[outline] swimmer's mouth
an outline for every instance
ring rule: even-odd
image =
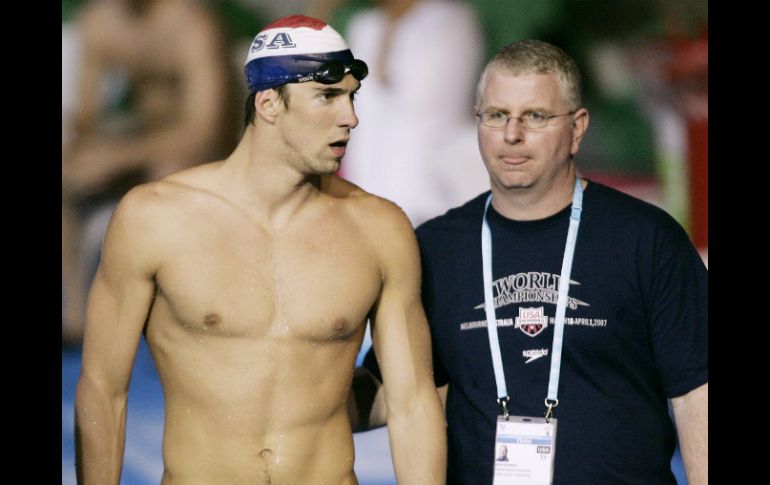
[[[346,146],[348,142],[347,138],[342,140],[339,140],[329,144],[331,150],[335,157],[339,160],[345,155],[346,151]]]

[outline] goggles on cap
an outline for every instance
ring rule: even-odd
[[[335,60],[324,62],[316,71],[306,75],[300,75],[294,82],[301,82],[314,81],[323,84],[334,84],[342,81],[345,75],[349,73],[353,75],[356,80],[361,81],[368,75],[368,65],[363,61],[358,59],[354,59],[346,62]],[[303,59],[312,60],[317,60],[310,57],[303,57]]]
[[[310,81],[314,81],[324,84],[333,84],[341,81],[346,74],[350,73],[359,81],[365,78],[368,74],[368,68],[365,62],[354,58],[349,50],[339,52],[308,55],[280,56],[258,58],[249,62],[245,67],[246,77],[250,92],[268,89],[287,83],[298,83]]]

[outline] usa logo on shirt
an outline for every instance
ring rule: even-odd
[[[515,328],[519,328],[526,336],[534,337],[541,333],[548,325],[548,317],[544,315],[544,307],[529,308],[519,307],[519,316],[515,318]]]

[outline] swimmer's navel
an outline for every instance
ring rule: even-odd
[[[265,485],[271,485],[270,468],[273,452],[270,449],[266,448],[259,451],[259,456],[263,461],[263,476]]]

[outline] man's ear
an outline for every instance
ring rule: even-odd
[[[577,154],[582,140],[587,130],[589,123],[589,115],[588,110],[584,108],[581,108],[574,114],[572,130],[572,136],[573,138],[570,153],[573,156]]]
[[[257,92],[254,102],[257,115],[262,119],[269,123],[274,123],[279,112],[285,109],[283,102],[275,89],[269,89]]]

